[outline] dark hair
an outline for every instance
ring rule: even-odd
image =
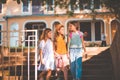
[[[74,25],[78,31],[78,25],[77,21],[71,21],[70,24]]]
[[[50,28],[46,28],[42,33],[41,38],[40,36],[40,40],[44,40],[46,35],[52,30]]]

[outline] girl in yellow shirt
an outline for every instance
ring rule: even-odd
[[[67,53],[67,49],[65,40],[64,31],[64,26],[60,24],[59,24],[55,27],[56,31],[55,29],[54,40],[54,46],[56,59],[56,63],[57,73],[59,69],[63,71],[64,75],[64,80],[68,80],[68,73],[67,66],[69,65],[69,61]]]

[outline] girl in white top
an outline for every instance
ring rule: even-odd
[[[43,71],[40,73],[39,80],[43,80],[43,76],[47,73],[46,78],[46,80],[50,80],[49,79],[51,75],[51,72],[54,68],[55,67],[54,60],[54,55],[53,46],[53,42],[51,40],[52,34],[51,29],[47,28],[46,28],[43,33],[41,37],[41,40],[39,46],[40,59],[40,63],[38,67],[38,70]]]

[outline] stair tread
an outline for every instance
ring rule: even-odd
[[[106,78],[110,77],[111,79],[111,75],[104,75],[106,76],[102,75],[82,75],[82,77],[102,77]]]

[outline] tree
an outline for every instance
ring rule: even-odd
[[[120,21],[120,0],[102,0],[102,3],[105,4],[106,7],[114,14],[115,14],[116,18],[118,18]]]
[[[0,4],[1,3],[5,4],[7,1],[8,0],[0,0]]]

